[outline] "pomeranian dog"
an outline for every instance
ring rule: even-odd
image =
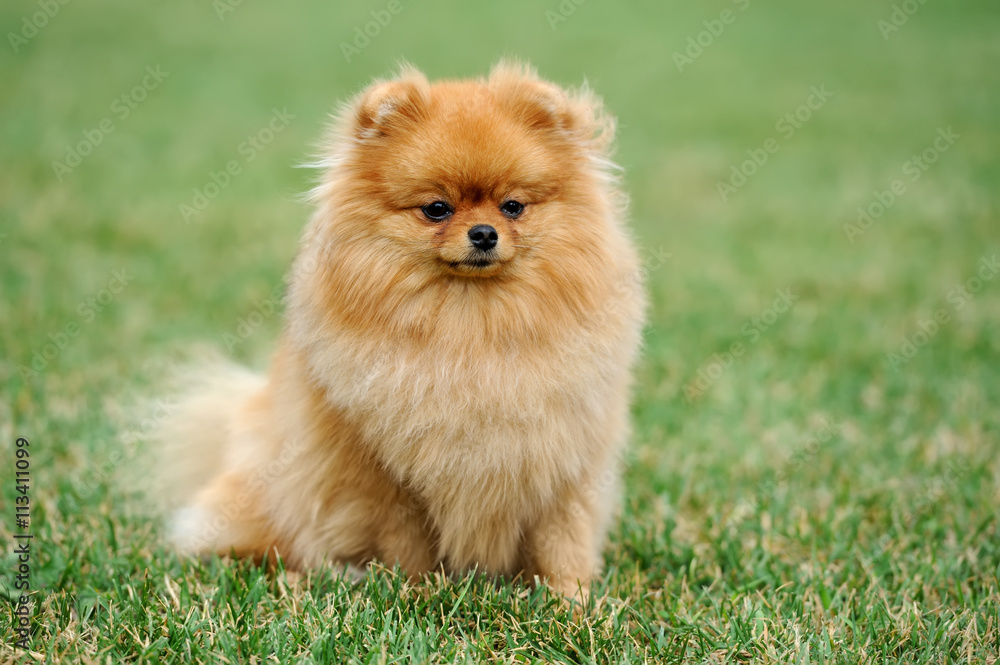
[[[173,518],[172,539],[184,551],[253,557],[280,555],[289,567],[302,569],[328,561],[357,566],[373,560],[399,566],[412,577],[440,569],[542,580],[569,597],[585,596],[596,571],[619,491],[620,462],[629,432],[630,375],[640,344],[645,305],[638,257],[625,225],[626,206],[609,153],[615,123],[587,87],[571,92],[542,80],[524,64],[500,63],[485,80],[431,82],[408,65],[392,80],[376,81],[345,107],[322,148],[320,182],[310,195],[316,206],[288,280],[284,331],[266,378],[238,368],[207,370],[198,387],[187,393],[163,431],[164,469],[183,501]]]

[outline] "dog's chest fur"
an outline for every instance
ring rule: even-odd
[[[595,437],[606,406],[600,396],[607,394],[612,359],[595,352],[584,335],[577,334],[565,342],[542,349],[509,347],[476,354],[476,344],[387,347],[362,339],[344,340],[340,349],[324,349],[322,373],[328,401],[362,430],[363,438],[395,479],[417,493],[434,513],[448,512],[450,506],[461,506],[463,513],[479,513],[484,520],[510,514],[528,519],[565,483],[576,481],[587,459],[597,453]]]

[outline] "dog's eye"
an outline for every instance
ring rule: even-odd
[[[420,207],[423,213],[428,219],[434,221],[442,221],[453,213],[452,207],[446,202],[438,200]]]
[[[515,200],[509,200],[500,205],[500,210],[507,216],[511,218],[516,218],[523,212],[525,205]]]

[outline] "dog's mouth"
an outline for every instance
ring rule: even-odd
[[[496,261],[486,257],[480,257],[478,258],[471,258],[456,262],[452,262],[448,265],[452,268],[466,267],[476,269],[481,269],[490,267],[497,263]]]
[[[501,263],[500,258],[493,250],[487,251],[474,251],[461,260],[449,262],[449,267],[455,270],[469,269],[473,271],[480,271],[488,269]]]

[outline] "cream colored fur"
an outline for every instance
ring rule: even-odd
[[[624,206],[606,154],[614,126],[591,92],[565,92],[518,65],[501,65],[484,81],[429,83],[414,69],[372,86],[346,109],[321,157],[326,171],[313,199],[318,204],[290,278],[284,333],[266,379],[229,369],[205,390],[191,392],[166,436],[188,444],[164,463],[198,481],[175,518],[173,540],[185,550],[257,557],[276,551],[293,567],[308,567],[327,560],[361,565],[375,558],[416,576],[436,568],[540,577],[571,597],[600,569],[602,545],[618,499],[620,459],[628,437],[630,373],[639,345],[644,306],[637,257],[624,227]],[[480,271],[454,262],[468,251],[467,229],[483,222],[495,225],[500,237],[495,263]],[[428,197],[447,197],[456,210],[446,223],[432,223],[418,209]],[[496,212],[505,197],[528,201],[522,218],[510,221]]]

